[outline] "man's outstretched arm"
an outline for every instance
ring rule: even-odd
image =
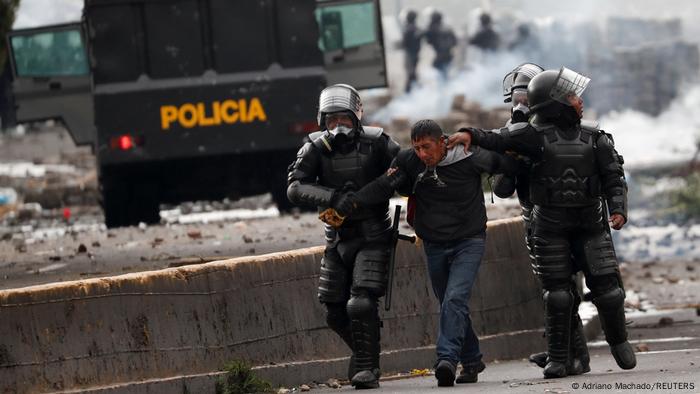
[[[363,205],[369,205],[378,204],[386,201],[394,195],[395,191],[401,188],[407,182],[408,177],[404,170],[397,167],[394,165],[385,173],[359,190],[355,195],[358,204]]]
[[[473,128],[462,128],[448,138],[448,149],[458,144],[465,144],[465,152],[472,145],[476,145],[486,149],[501,153],[508,151],[512,151],[527,156],[536,156],[540,154],[540,139],[534,129],[528,123],[517,123],[501,129],[491,130],[485,130]]]

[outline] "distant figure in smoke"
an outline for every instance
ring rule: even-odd
[[[480,17],[480,21],[481,25],[479,31],[469,40],[469,44],[473,45],[485,51],[495,51],[499,49],[500,45],[500,35],[493,29],[491,16],[487,13],[483,13]]]
[[[414,10],[409,10],[406,15],[406,19],[402,36],[402,46],[405,56],[405,60],[404,64],[406,69],[407,79],[405,87],[406,92],[410,91],[413,83],[417,80],[416,71],[423,34],[416,24],[417,14]]]
[[[431,15],[430,23],[425,35],[427,42],[432,46],[435,51],[436,55],[432,66],[439,71],[444,79],[447,79],[447,74],[451,63],[453,59],[453,49],[457,43],[456,37],[452,29],[443,25],[442,20],[442,14],[438,11],[434,11]]]
[[[532,33],[528,25],[523,23],[518,26],[517,30],[517,34],[514,40],[508,45],[508,49],[512,51],[519,51],[530,55],[534,52],[539,52],[540,48],[540,44],[539,40],[536,35]]]

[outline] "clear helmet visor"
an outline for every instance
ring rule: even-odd
[[[528,104],[527,90],[525,89],[517,88],[519,89],[514,89],[512,95],[512,106],[515,107],[518,105],[530,106]]]
[[[571,105],[569,98],[571,96],[576,96],[581,97],[590,82],[590,78],[584,76],[563,66],[560,70],[559,75],[554,85],[550,91],[550,97],[554,100],[567,105]]]
[[[504,78],[502,83],[502,87],[503,95],[508,97],[511,93],[511,91],[516,74],[516,70],[509,72]],[[511,101],[507,97],[506,102]]]
[[[542,67],[533,63],[524,63],[519,65],[506,75],[503,80],[502,87],[503,95],[508,97],[503,102],[510,102],[512,98],[510,96],[514,89],[521,88],[526,89],[529,82],[532,78],[543,71]]]

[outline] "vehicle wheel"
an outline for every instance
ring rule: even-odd
[[[160,216],[158,194],[157,185],[151,182],[141,182],[132,185],[131,196],[129,207],[130,225],[137,225],[141,222],[148,224],[156,224],[160,223]]]
[[[101,188],[101,204],[103,209],[107,228],[113,228],[127,226],[128,224],[128,212],[127,208],[128,202],[128,192],[125,184],[117,182],[109,182],[103,181]]]
[[[155,224],[160,223],[159,204],[156,186],[150,183],[143,182],[134,184],[123,181],[112,181],[103,181],[102,188],[102,202],[105,218],[105,224],[109,228],[137,225],[141,222],[149,224]]]

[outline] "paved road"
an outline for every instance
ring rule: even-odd
[[[455,386],[450,388],[438,388],[433,376],[384,381],[380,389],[371,392],[394,393],[449,393],[453,392],[515,393],[700,393],[700,322],[699,311],[691,310],[629,318],[636,321],[630,326],[630,338],[633,344],[645,351],[637,352],[638,364],[634,370],[626,371],[618,369],[604,341],[594,341],[589,343],[592,371],[584,375],[557,379],[543,379],[539,368],[523,360],[488,363],[487,368],[480,376],[479,383]],[[313,390],[313,392],[347,392],[353,390],[349,385],[338,389]],[[659,326],[659,321],[664,315],[674,319],[673,325]]]

